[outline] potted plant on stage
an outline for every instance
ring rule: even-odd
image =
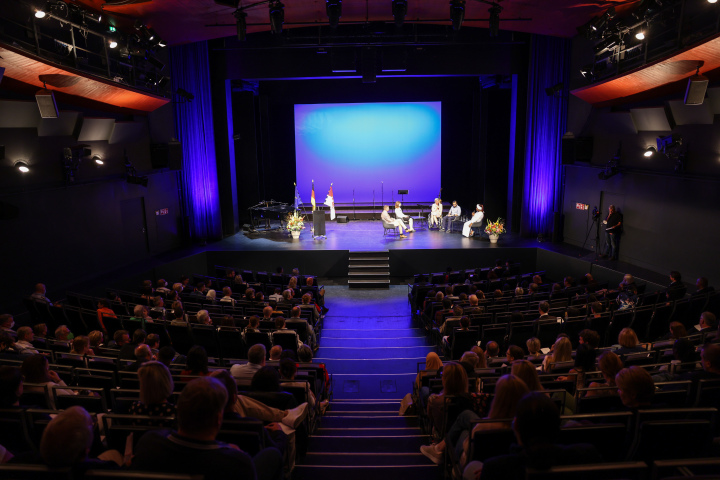
[[[302,230],[305,228],[304,223],[304,218],[296,211],[289,213],[286,219],[286,229],[291,232],[293,239],[298,239]]]
[[[498,218],[496,222],[489,221],[485,229],[485,233],[488,234],[491,243],[495,244],[498,240],[500,234],[506,233],[504,226],[504,219]]]

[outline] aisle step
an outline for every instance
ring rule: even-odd
[[[418,452],[421,446],[429,444],[429,436],[421,435],[418,428],[416,435],[390,435],[359,437],[335,436],[311,436],[309,446],[310,449],[315,452],[355,452],[362,453],[385,452],[400,452],[411,453]]]
[[[321,419],[320,428],[381,428],[385,427],[390,428],[418,428],[418,416],[399,416],[396,410],[393,415],[388,416],[384,415],[378,415],[358,417],[337,415],[338,416],[326,416]]]
[[[357,375],[364,374],[368,375],[377,374],[382,374],[388,376],[394,374],[416,374],[418,362],[425,362],[425,355],[406,358],[401,358],[388,356],[389,359],[355,359],[351,360],[326,357],[324,353],[322,357],[319,356],[313,360],[318,362],[325,363],[328,370],[334,374],[350,374]]]
[[[373,480],[399,480],[403,479],[422,480],[436,480],[441,477],[438,467],[433,464],[428,465],[409,465],[375,466],[360,465],[356,466],[311,466],[297,465],[293,475],[294,480],[337,480],[341,478],[345,480],[365,480],[369,478]]]
[[[336,338],[326,336],[326,331],[323,329],[321,340],[321,349],[326,347],[339,348],[358,348],[362,346],[380,348],[394,347],[398,348],[407,347],[423,347],[428,346],[425,337],[375,338],[364,339],[352,338]]]
[[[363,411],[367,412],[390,411],[398,411],[400,406],[400,401],[363,402],[360,402],[350,400],[352,401],[330,402],[330,411]]]
[[[309,452],[304,460],[304,464],[309,465],[341,466],[356,465],[370,465],[377,466],[400,465],[427,465],[430,461],[418,451],[415,453],[359,453],[343,452],[339,453],[315,452]]]
[[[429,352],[435,350],[434,346],[391,347],[377,348],[356,348],[334,347],[328,347],[323,344],[321,348],[317,353],[317,358],[340,358],[349,360],[354,359],[365,359],[404,358],[409,355],[412,357],[425,357]]]
[[[390,275],[389,250],[371,252],[361,251],[353,251],[349,252],[348,278],[348,284],[349,288],[389,288],[390,284]]]

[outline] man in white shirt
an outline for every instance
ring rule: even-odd
[[[389,211],[389,207],[390,206],[386,205],[383,207],[383,211],[381,215],[381,219],[386,223],[397,226],[401,238],[407,238],[403,231],[408,228],[401,219],[394,219],[390,217]]]
[[[407,232],[414,232],[413,224],[413,220],[410,216],[406,215],[403,214],[401,207],[401,202],[397,201],[395,204],[395,213],[396,219],[400,220],[404,220],[403,221],[408,218],[409,228],[407,228]]]
[[[482,221],[484,217],[483,206],[478,204],[475,212],[473,216],[470,221],[466,222],[463,226],[463,230],[462,232],[463,236],[468,237],[472,235],[471,226],[475,223],[483,222]]]
[[[230,370],[231,375],[237,380],[249,383],[256,372],[265,366],[266,354],[266,349],[264,345],[260,344],[252,345],[248,350],[248,363],[242,365],[238,364],[233,365]]]
[[[461,215],[461,210],[457,203],[457,201],[453,201],[448,215],[443,218],[442,221],[441,231],[450,231],[450,223],[456,219]]]
[[[17,341],[15,342],[15,346],[21,354],[35,354],[39,353],[31,343],[34,338],[34,334],[32,328],[26,326],[20,327],[17,331]]]
[[[441,199],[435,198],[434,204],[432,205],[431,210],[430,219],[429,223],[430,223],[429,227],[437,226],[439,229],[442,221],[442,211],[443,207],[442,206]]]

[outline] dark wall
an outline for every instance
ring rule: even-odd
[[[678,269],[688,282],[699,276],[707,276],[713,284],[720,284],[720,256],[717,252],[717,240],[720,235],[720,203],[719,182],[715,180],[687,178],[671,175],[624,173],[603,181],[598,179],[598,169],[590,167],[568,166],[566,170],[565,201],[564,205],[565,219],[564,237],[566,242],[576,245],[582,244],[589,225],[588,212],[575,209],[575,202],[588,203],[591,209],[596,205],[603,208],[603,219],[610,201],[616,204],[624,216],[624,227],[619,252],[620,260],[664,273]],[[591,231],[589,245],[594,245],[595,232]],[[601,232],[601,244],[605,237]]]
[[[150,158],[150,140],[165,141],[172,135],[172,109],[166,109],[151,116],[152,122],[161,122],[151,133],[148,117],[129,117],[78,109],[60,104],[60,110],[77,114],[76,126],[71,134],[49,135],[62,119],[37,121],[40,128],[9,128],[6,121],[0,129],[0,145],[5,145],[6,157],[0,160],[0,248],[2,255],[2,269],[8,281],[0,291],[0,310],[19,312],[22,297],[30,294],[35,283],[46,283],[50,299],[62,297],[66,289],[111,270],[175,248],[180,244],[178,221],[180,217],[178,172],[152,169]],[[81,162],[74,184],[66,184],[62,161],[62,148],[79,144],[78,132],[94,122],[97,117],[109,119],[116,130],[109,140],[84,141],[93,151],[102,155],[105,165],[98,167],[88,157]],[[125,183],[124,152],[141,175],[148,175],[148,188]],[[32,168],[30,173],[22,175],[13,167],[17,159],[26,159]],[[32,117],[16,115],[17,124],[32,123]],[[135,133],[118,136],[121,130]],[[18,112],[30,112],[20,105]],[[167,215],[160,215],[162,209],[167,209]]]

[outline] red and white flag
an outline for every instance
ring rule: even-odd
[[[311,198],[312,210],[313,212],[316,208],[315,194],[314,185],[314,180],[312,183]]]
[[[335,216],[334,197],[333,195],[332,182],[330,188],[324,204],[330,207],[330,219],[334,221],[336,214]]]

